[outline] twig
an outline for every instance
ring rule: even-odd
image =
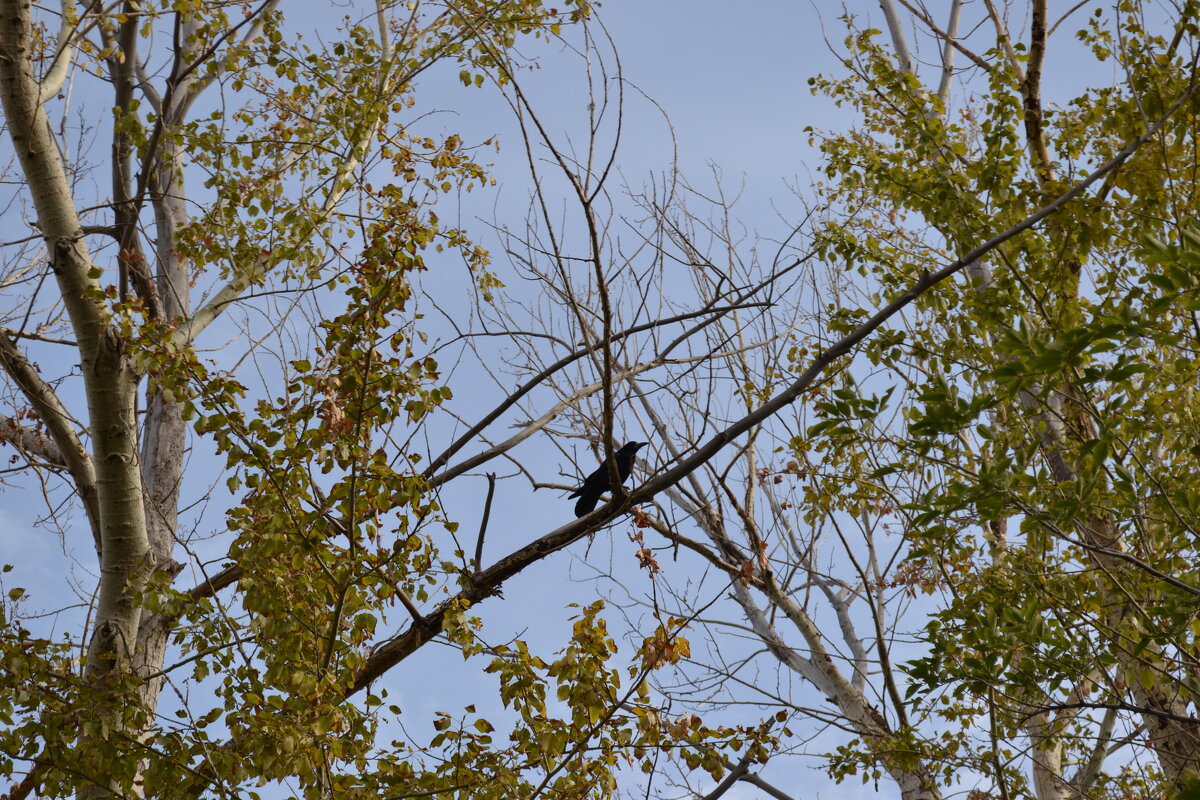
[[[495,473],[487,473],[488,489],[476,545],[474,562],[476,573],[481,569],[484,539],[489,519],[494,493],[496,481],[496,477]]]

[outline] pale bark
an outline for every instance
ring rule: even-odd
[[[667,489],[672,501],[691,516],[706,533],[714,546],[731,558],[735,571],[731,573],[733,594],[754,630],[768,650],[779,662],[805,679],[839,708],[844,719],[863,740],[900,789],[902,800],[940,800],[942,795],[924,760],[920,758],[896,758],[892,751],[894,730],[880,711],[868,701],[859,685],[846,675],[829,653],[823,634],[804,607],[797,603],[789,592],[777,584],[774,575],[760,566],[755,569],[755,585],[765,596],[770,607],[782,612],[800,636],[803,647],[791,646],[778,632],[775,625],[753,599],[749,587],[740,580],[736,569],[744,557],[734,550],[721,522],[709,509],[695,509],[678,491]],[[669,432],[664,429],[659,431],[665,440]]]
[[[85,663],[85,674],[94,681],[131,668],[141,620],[140,587],[156,565],[148,540],[143,502],[135,408],[136,378],[124,353],[123,339],[111,322],[97,279],[89,273],[93,266],[70,191],[69,183],[41,103],[41,89],[31,70],[31,6],[22,0],[5,0],[0,6],[0,95],[9,132],[37,214],[39,226],[51,253],[51,266],[77,342],[87,405],[95,479],[100,557],[100,578],[94,614],[94,625]],[[122,709],[110,709],[112,731],[120,731],[124,727]]]
[[[149,391],[144,421],[141,460],[144,481],[148,539],[157,563],[173,578],[183,567],[172,558],[177,539],[178,513],[187,435],[182,405],[179,401],[168,402],[160,389]],[[190,286],[186,270],[174,248],[176,233],[187,217],[183,202],[184,195],[182,157],[177,145],[164,139],[151,187],[156,226],[156,259],[159,266],[156,291],[163,319],[173,326],[185,319],[189,309]],[[162,669],[172,628],[170,620],[155,614],[144,620],[139,632],[135,669],[142,676],[152,676],[140,687],[140,699],[151,715],[156,711],[165,679]],[[141,733],[144,738],[154,731],[149,727]]]
[[[68,470],[86,514],[98,554],[101,548],[96,476],[92,460],[77,433],[76,424],[53,390],[20,351],[16,344],[6,333],[0,332],[0,365],[16,384],[46,427],[50,441],[42,442],[42,436],[22,435],[18,441],[21,446]]]

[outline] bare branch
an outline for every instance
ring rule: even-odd
[[[950,90],[954,71],[954,51],[957,40],[958,28],[962,5],[962,0],[953,0],[949,22],[947,28],[943,50],[943,68],[942,75],[939,85],[938,94],[944,108],[948,107]]]
[[[965,47],[957,37],[957,27],[961,5],[961,0],[954,0],[951,10],[950,21],[947,30],[943,31],[928,15],[907,0],[898,0],[904,7],[931,30],[936,35],[943,40],[945,47],[951,47],[965,56],[974,64],[990,74],[994,70],[993,66],[973,51]],[[944,87],[947,81],[946,74],[950,71],[952,62],[948,51],[944,51],[943,60],[943,73],[942,82]]]
[[[53,440],[43,433],[20,423],[16,418],[0,415],[0,444],[7,443],[29,456],[34,456],[56,467],[66,469],[66,463],[60,450]]]
[[[43,104],[60,91],[70,70],[72,55],[80,39],[97,23],[98,19],[95,15],[102,5],[102,0],[91,0],[81,15],[74,0],[61,0],[61,20],[54,54],[50,67],[44,75],[39,84],[39,102]]]
[[[890,35],[899,60],[901,70],[906,73],[915,74],[915,66],[911,55],[901,21],[894,4],[893,0],[878,0],[887,23]]]
[[[482,562],[483,547],[494,495],[496,479],[495,473],[488,473],[486,477],[488,482],[488,488],[475,549],[474,567],[477,571]]]
[[[22,392],[47,429],[57,458],[47,458],[55,463],[61,463],[70,473],[90,524],[98,553],[100,549],[100,533],[96,478],[92,460],[77,434],[75,423],[53,389],[29,362],[6,332],[0,332],[0,363]]]
[[[560,359],[542,370],[506,396],[503,401],[470,429],[463,434],[442,453],[431,462],[422,473],[428,480],[460,450],[493,422],[551,376],[572,363],[596,351],[601,344],[597,342],[586,346]],[[738,302],[728,306],[711,306],[695,311],[631,327],[612,336],[612,343],[617,342],[637,333],[699,317],[712,316],[703,323],[688,330],[685,335],[690,335],[708,325],[721,315],[736,308],[761,307],[766,304],[756,302]],[[502,451],[492,447],[493,453],[485,461]],[[468,469],[483,462],[473,460]],[[754,293],[748,293],[740,299],[745,299]],[[443,478],[438,482],[443,482],[449,478]]]
[[[1020,83],[1026,79],[1021,64],[1021,60],[1015,49],[1005,22],[992,0],[984,0],[988,13],[1003,48],[1010,67]]]

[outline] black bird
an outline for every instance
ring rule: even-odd
[[[592,511],[596,506],[601,495],[611,490],[607,462],[602,462],[599,468],[589,475],[580,487],[571,494],[569,498],[580,497],[575,506],[576,517],[581,517]],[[638,449],[649,444],[645,442],[636,442],[630,441],[613,454],[622,484],[629,477]]]

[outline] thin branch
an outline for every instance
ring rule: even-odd
[[[72,346],[77,346],[76,342],[69,340],[5,327],[0,327],[0,334],[9,337],[13,340],[27,339],[56,344]]]
[[[994,66],[967,48],[957,39],[955,27],[958,20],[957,12],[961,5],[961,0],[956,0],[951,12],[950,30],[944,31],[929,17],[907,0],[898,0],[904,7],[947,44],[965,56],[977,66],[989,73],[994,71]]]
[[[0,364],[16,384],[45,426],[63,464],[72,476],[74,487],[81,500],[95,539],[96,549],[100,552],[99,525],[99,510],[95,469],[90,456],[79,438],[72,418],[52,387],[46,382],[6,333],[0,331]]]
[[[1049,704],[1029,713],[1028,717],[1053,711],[1077,710],[1081,709],[1127,711],[1139,714],[1200,727],[1200,717],[1177,714],[1150,707],[1124,702],[1109,703],[1078,701],[1079,702]]]
[[[496,481],[496,477],[495,473],[487,473],[488,489],[476,544],[474,563],[475,570],[478,570],[482,562],[484,540],[489,520],[495,489]]]
[[[1119,709],[1111,708],[1106,710],[1097,733],[1096,744],[1085,763],[1081,766],[1078,772],[1068,783],[1080,794],[1086,796],[1090,791],[1099,774],[1107,755],[1107,750],[1118,716]]]
[[[532,377],[510,394],[495,408],[453,443],[427,466],[421,475],[427,479],[432,479],[438,469],[446,465],[453,456],[493,422],[549,377],[574,362],[596,351],[601,345],[597,342],[581,348],[555,362]],[[631,327],[612,336],[612,342],[618,342],[634,334],[659,327],[712,314],[711,319],[687,332],[689,336],[729,311],[740,308],[763,307],[764,303],[742,303],[721,307],[710,307]]]
[[[1053,35],[1056,29],[1069,17],[1076,11],[1082,7],[1088,4],[1089,0],[1081,0],[1065,12],[1060,17],[1048,30],[1047,36]],[[1187,15],[1181,15],[1181,21],[1177,29],[1177,35],[1184,27],[1182,21]]]
[[[72,61],[72,54],[79,39],[86,34],[88,30],[98,22],[98,17],[94,17],[90,25],[82,26],[83,21],[96,12],[102,4],[102,0],[92,0],[80,15],[74,0],[61,0],[61,24],[57,37],[56,48],[50,67],[39,82],[39,102],[44,103],[60,91],[69,72]]]

